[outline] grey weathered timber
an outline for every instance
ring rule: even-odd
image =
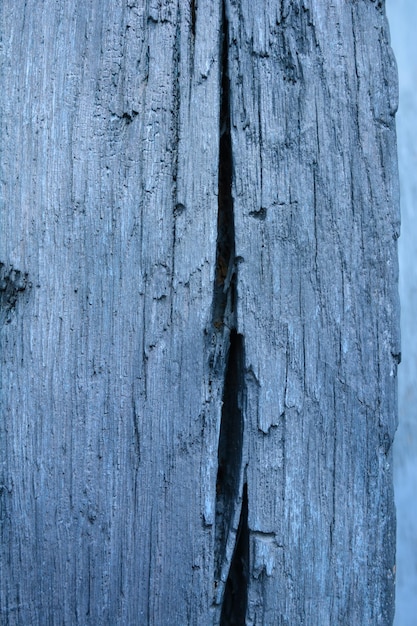
[[[392,490],[391,447],[396,426],[396,369],[399,359],[397,276],[398,196],[394,115],[397,107],[397,82],[383,2],[367,0],[190,0],[4,0],[0,7],[1,59],[1,287],[1,545],[0,620],[6,625],[248,625],[281,626],[390,625],[394,614],[395,524]]]

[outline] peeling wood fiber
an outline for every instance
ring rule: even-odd
[[[4,0],[0,7],[0,144],[0,356],[1,360],[0,479],[0,623],[7,625],[200,625],[230,624],[298,626],[390,625],[394,614],[395,538],[391,447],[396,427],[396,369],[400,359],[397,286],[398,190],[395,130],[397,79],[383,3],[370,0],[189,0],[25,0]]]

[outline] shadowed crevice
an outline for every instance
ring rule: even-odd
[[[191,26],[191,30],[193,37],[194,39],[195,37],[196,31],[197,5],[196,7],[197,0],[190,0],[190,10]]]
[[[225,325],[230,328],[235,326],[235,293],[236,289],[235,262],[235,232],[232,191],[233,163],[230,127],[230,101],[229,97],[230,87],[228,72],[228,30],[224,10],[223,12],[222,53],[220,120],[220,136],[218,174],[218,210],[217,227],[216,266],[212,313],[214,326],[219,329]]]
[[[215,568],[215,587],[217,591],[215,602],[219,608],[221,624],[244,624],[247,604],[249,547],[247,488],[242,489],[243,480],[244,400],[244,338],[236,330],[237,276],[235,249],[235,228],[232,190],[233,172],[233,160],[231,134],[228,64],[229,42],[225,9],[223,4],[223,21],[221,45],[222,68],[221,75],[220,130],[218,177],[218,208],[215,281],[213,292],[212,322],[217,334],[219,348],[216,368],[218,372],[224,371],[221,418],[219,432],[216,488],[214,564]]]
[[[220,626],[241,626],[245,624],[248,599],[249,555],[248,501],[247,486],[245,483],[243,490],[241,513],[234,552],[225,589],[220,622]]]
[[[225,378],[218,450],[218,468],[216,486],[216,512],[215,551],[216,579],[220,581],[222,569],[226,560],[228,542],[233,531],[233,522],[236,510],[240,503],[240,496],[239,489],[242,464],[243,430],[242,398],[243,376],[243,337],[234,331],[230,335],[230,344]]]

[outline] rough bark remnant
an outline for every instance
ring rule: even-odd
[[[20,292],[24,292],[29,283],[28,282],[28,274],[15,269],[12,266],[6,267],[4,263],[0,262],[0,324],[11,322],[10,313],[15,307]]]
[[[0,212],[1,471],[0,484],[1,545],[0,620],[4,624],[139,625],[261,624],[298,625],[391,624],[393,609],[395,533],[390,448],[396,426],[396,368],[399,360],[396,238],[399,233],[394,116],[397,104],[396,72],[382,3],[369,1],[200,0],[182,1],[91,0],[59,1],[19,0],[0,4],[2,90],[0,94],[2,156]]]

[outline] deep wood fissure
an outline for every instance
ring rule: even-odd
[[[215,540],[216,580],[221,579],[227,557],[229,544],[237,509],[240,503],[240,484],[242,461],[243,433],[242,394],[243,378],[243,337],[232,330],[225,375],[219,440],[218,447],[218,466],[216,486],[216,519]]]
[[[197,10],[197,0],[190,0],[190,11],[191,27],[191,31],[194,38],[195,38],[196,30],[196,22],[197,14],[196,16]]]
[[[216,267],[213,300],[213,324],[219,331],[224,325],[231,329],[236,327],[235,311],[236,295],[235,240],[235,232],[232,189],[233,163],[232,146],[230,128],[230,83],[228,73],[228,30],[224,7],[223,10],[223,22],[221,48],[221,56],[222,60],[221,73],[220,128],[218,175],[218,209],[216,255]]]
[[[248,504],[247,483],[243,486],[242,504],[239,525],[236,540],[235,548],[224,593],[220,622],[220,626],[240,626],[245,624],[248,596],[249,562],[249,538],[248,515]]]
[[[230,84],[228,72],[228,58],[229,50],[228,27],[225,8],[223,4],[221,51],[222,64],[221,69],[220,131],[218,177],[218,210],[215,282],[213,296],[213,325],[222,338],[224,364],[223,392],[218,447],[216,491],[215,540],[215,586],[217,590],[216,604],[220,604],[220,624],[244,624],[247,602],[247,586],[249,562],[249,544],[247,488],[243,486],[243,457],[244,423],[243,407],[244,393],[244,338],[237,330],[236,310],[237,294],[237,271],[236,267],[234,210],[232,193],[233,165],[230,113]]]

